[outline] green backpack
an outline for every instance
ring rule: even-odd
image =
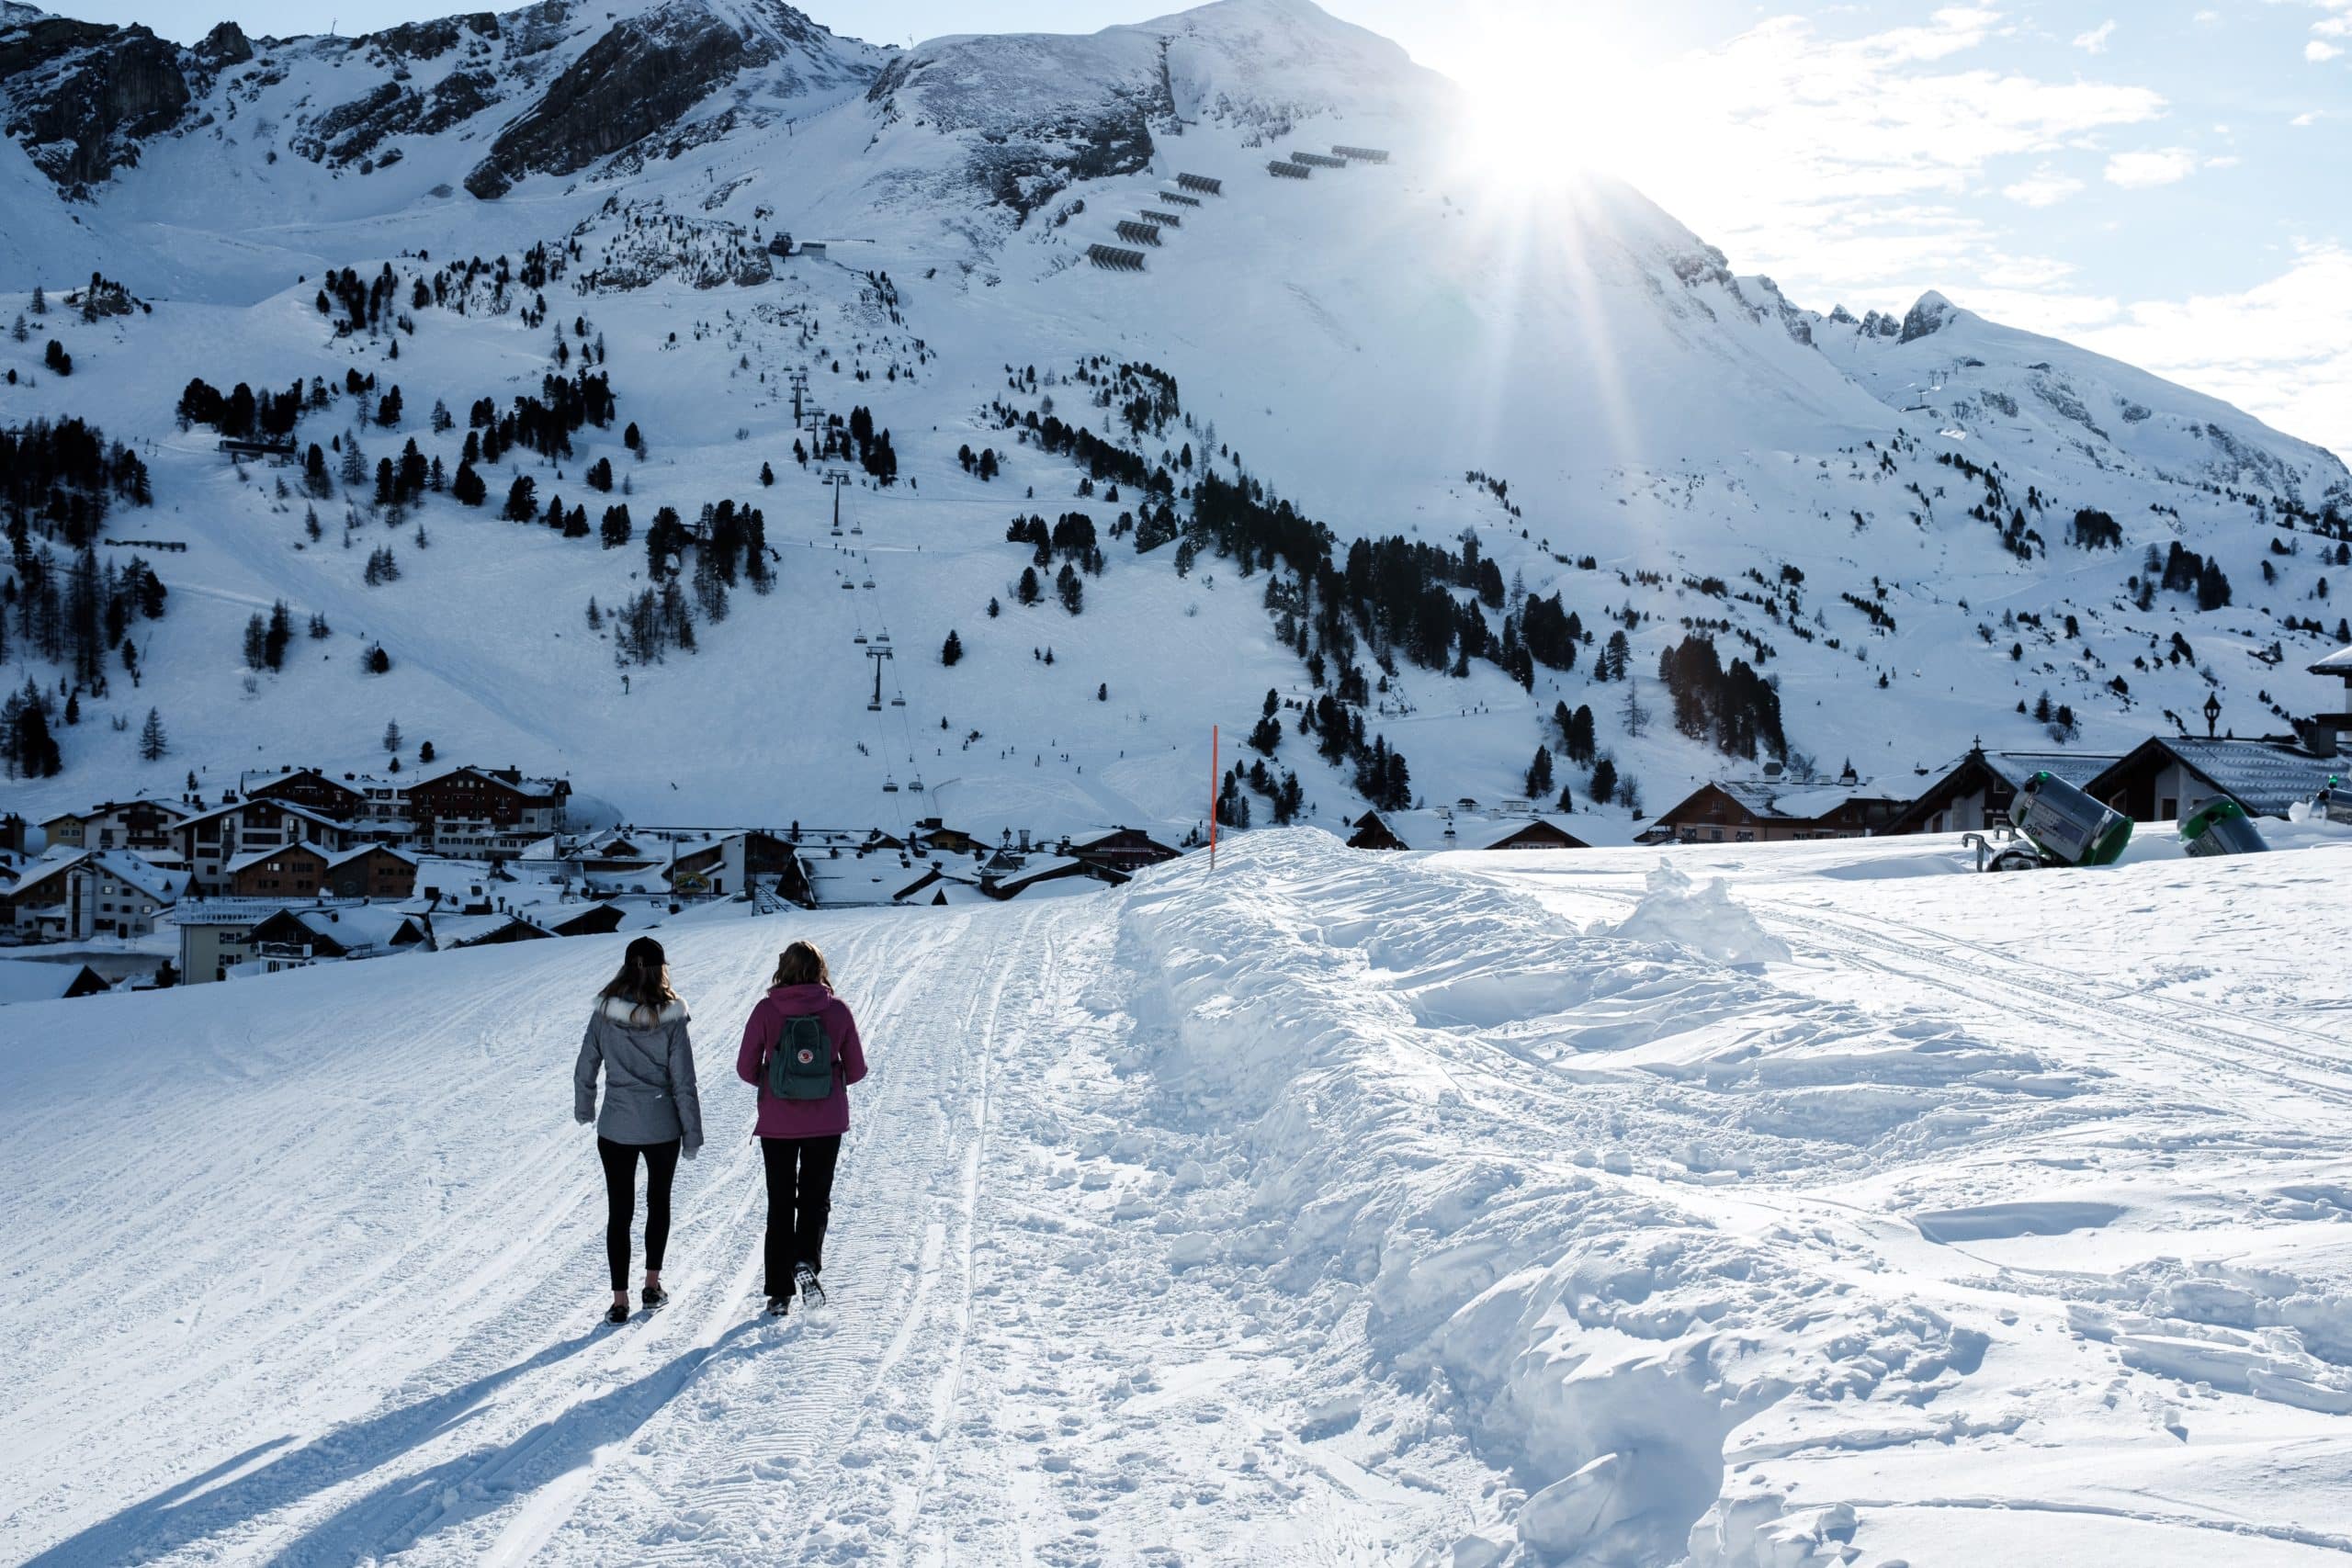
[[[777,1042],[766,1061],[764,1088],[769,1096],[782,1100],[816,1100],[829,1098],[834,1087],[837,1062],[832,1044],[817,1015],[785,1018]]]

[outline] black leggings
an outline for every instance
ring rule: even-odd
[[[814,1272],[822,1273],[821,1249],[830,1212],[830,1200],[842,1138],[840,1134],[797,1139],[762,1137],[761,1142],[765,1169],[768,1206],[764,1249],[766,1293],[772,1297],[791,1295],[797,1264],[805,1262]]]
[[[643,1154],[649,1175],[645,1245],[647,1271],[659,1272],[664,1257],[671,1219],[671,1190],[681,1151],[680,1140],[645,1145],[617,1143],[599,1136],[597,1146],[606,1182],[608,1201],[607,1250],[612,1289],[617,1292],[627,1291],[638,1156]]]

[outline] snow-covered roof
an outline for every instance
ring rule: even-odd
[[[1804,784],[1778,780],[1714,780],[1714,785],[1757,817],[1811,821],[1830,814],[1854,798],[1890,798],[1869,779],[1860,779],[1850,783],[1839,782]]]
[[[297,901],[282,897],[232,897],[183,900],[164,917],[171,924],[181,926],[202,925],[251,925],[283,910],[327,908],[350,909],[361,907],[361,901],[331,899]]]
[[[80,978],[87,966],[78,963],[0,958],[0,1005],[62,998]]]
[[[2157,737],[2151,744],[2161,747],[2256,816],[2284,818],[2292,805],[2311,799],[2329,779],[2347,772],[2345,760],[2317,757],[2284,743],[2254,739],[2213,739],[2185,737]]]
[[[554,933],[537,922],[518,914],[504,912],[478,915],[436,915],[432,920],[432,941],[436,950],[447,950],[476,943],[510,926],[522,926],[551,938]]]
[[[297,853],[307,853],[318,856],[323,863],[328,852],[309,842],[269,846],[246,852],[225,862],[222,867],[222,874],[232,874],[273,858]]]
[[[1499,812],[1493,813],[1439,809],[1378,811],[1377,818],[1406,848],[1413,851],[1484,850],[1540,822],[1582,843],[1592,843],[1594,831],[1604,819],[1596,815],[1589,818],[1554,813]],[[1622,832],[1609,836],[1613,840],[1623,839]]]
[[[390,950],[403,927],[415,929],[421,938],[422,932],[407,914],[388,905],[358,905],[334,908],[292,907],[285,911],[309,930],[350,952],[369,949]]]
[[[176,827],[187,828],[256,807],[264,807],[297,817],[339,832],[348,831],[347,826],[342,822],[293,802],[272,797],[243,799],[186,817]]]
[[[163,903],[174,902],[187,891],[191,874],[183,869],[159,865],[143,856],[128,851],[108,850],[96,852],[89,858],[118,880]]]
[[[2117,754],[2093,754],[2061,751],[1988,751],[1982,753],[1986,765],[2015,789],[2038,773],[2046,772],[2065,783],[2081,788],[2120,759]]]
[[[339,778],[313,766],[298,768],[254,770],[241,773],[237,787],[240,795],[250,795],[293,780],[314,777],[332,787],[355,795],[364,795],[365,791],[361,781]],[[367,783],[384,782],[370,779]]]
[[[2308,667],[2310,672],[2342,677],[2352,677],[2352,646],[2348,646],[2328,655]]]
[[[18,900],[41,884],[90,858],[90,852],[70,850],[62,852],[53,851],[25,865],[20,873],[0,896]]]
[[[385,843],[370,841],[342,852],[327,855],[327,864],[330,869],[375,852],[381,852],[405,862],[413,867],[421,863],[421,858],[414,853],[398,849]]]
[[[412,791],[465,774],[472,774],[499,786],[524,795],[548,798],[559,797],[568,792],[567,780],[527,776],[508,777],[481,765],[464,764],[447,769],[413,783],[408,787]]]

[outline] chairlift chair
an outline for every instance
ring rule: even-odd
[[[886,773],[886,782],[883,787],[883,793],[899,793],[899,788],[895,780]]]
[[[895,694],[890,698],[889,705],[901,708],[907,706],[906,700],[902,694]]]
[[[867,645],[869,640],[865,635],[860,631],[854,637],[854,644],[862,646]]]
[[[907,786],[910,791],[916,793],[922,793],[925,787],[919,775],[910,779]]]

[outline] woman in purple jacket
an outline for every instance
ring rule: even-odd
[[[762,1143],[769,1205],[765,1236],[765,1284],[770,1315],[785,1315],[796,1289],[808,1306],[823,1305],[821,1251],[838,1154],[850,1121],[846,1088],[867,1074],[860,1039],[849,1009],[832,991],[827,962],[816,946],[797,941],[782,953],[768,993],[755,1005],[744,1030],[738,1060],[738,1076],[759,1089],[756,1134]],[[771,1092],[772,1057],[798,1021],[814,1020],[831,1056],[831,1081],[799,1089],[808,1098],[789,1098]]]

